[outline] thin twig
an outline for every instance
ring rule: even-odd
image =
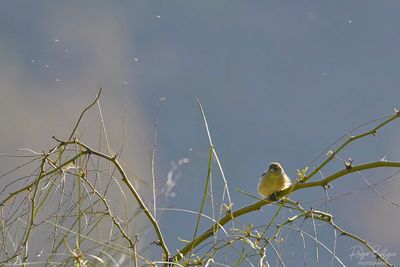
[[[214,147],[208,125],[206,117],[202,106],[199,99],[197,97],[197,102],[199,106],[202,116],[205,126],[207,134],[209,141],[210,146],[213,147],[213,151],[215,159],[216,160],[219,167],[220,172],[223,179],[224,185],[223,199],[224,199],[224,195],[226,191],[228,199],[229,205],[233,204],[232,203],[231,200],[228,186],[223,169],[221,164],[217,153]]]
[[[201,215],[203,211],[207,195],[209,185],[210,181],[212,164],[213,147],[211,147],[209,156],[208,167],[207,175],[205,184],[204,188],[203,197],[197,220],[194,233],[193,236],[193,240],[195,240],[200,222]],[[193,248],[193,246],[190,250],[190,255]]]
[[[106,208],[107,213],[111,218],[113,223],[119,230],[124,238],[128,242],[130,246],[133,250],[134,255],[135,254],[136,244],[128,235],[124,230],[114,214],[112,213],[111,208],[107,201],[105,196],[101,195],[101,194],[95,187],[86,177],[85,175],[82,175],[82,179],[86,182],[93,191],[99,198],[103,203]]]
[[[334,230],[337,230],[342,233],[339,235],[346,236],[347,236],[357,241],[362,244],[370,250],[375,256],[377,258],[383,262],[389,267],[394,267],[394,265],[388,262],[368,241],[357,236],[349,232],[344,230],[334,223],[334,221],[332,215],[327,213],[316,210],[306,210],[302,213],[297,215],[290,218],[284,223],[281,226],[291,223],[295,220],[301,218],[301,217],[310,218],[326,222],[334,228]],[[319,242],[316,237],[314,237],[315,240],[318,244]]]
[[[79,126],[80,122],[83,117],[83,116],[86,112],[88,110],[93,106],[94,106],[100,97],[102,92],[103,87],[101,85],[98,94],[97,93],[96,97],[92,103],[83,110],[78,119],[78,120],[75,125],[73,130],[70,135],[68,139],[69,142],[73,137],[78,126]]]
[[[302,181],[302,182],[306,182],[307,181],[317,173],[327,164],[334,158],[336,154],[342,150],[345,147],[351,143],[366,136],[371,135],[376,135],[379,129],[380,129],[392,121],[400,117],[400,112],[396,111],[395,113],[386,120],[381,123],[372,129],[362,133],[355,136],[349,136],[348,140],[347,140],[335,150],[330,153],[327,159],[324,161],[318,166],[308,175],[306,175]]]
[[[156,197],[156,184],[155,165],[155,159],[157,143],[158,114],[162,101],[165,101],[165,98],[160,98],[157,106],[156,115],[154,126],[154,141],[151,158],[151,165],[152,185],[153,205],[154,218],[156,219],[157,218],[156,214],[157,210]]]

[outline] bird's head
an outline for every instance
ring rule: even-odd
[[[283,171],[283,169],[280,163],[274,162],[273,162],[269,164],[268,171],[274,173],[281,174]]]

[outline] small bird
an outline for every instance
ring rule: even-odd
[[[267,198],[271,200],[275,200],[275,193],[283,190],[289,187],[291,184],[290,178],[286,174],[280,163],[272,162],[269,166],[267,170],[262,175],[258,184],[258,192],[262,197]]]

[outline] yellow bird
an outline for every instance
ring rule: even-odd
[[[267,198],[272,200],[276,199],[274,197],[275,193],[279,192],[289,187],[291,184],[290,178],[286,174],[281,164],[276,162],[272,162],[269,166],[267,170],[263,173],[258,184],[258,192],[262,197]]]

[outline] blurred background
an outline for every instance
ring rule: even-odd
[[[281,161],[289,176],[296,177],[296,170],[308,166],[312,168],[326,157],[326,148],[353,128],[363,123],[392,113],[400,104],[399,76],[400,48],[400,3],[395,1],[302,1],[138,1],[15,1],[3,2],[0,14],[0,152],[6,154],[21,148],[29,148],[39,152],[53,147],[52,135],[67,139],[82,109],[93,100],[100,86],[104,87],[101,106],[111,146],[116,151],[124,144],[123,160],[130,172],[145,182],[137,185],[146,202],[151,206],[151,154],[154,142],[154,127],[157,119],[156,173],[158,192],[158,207],[199,210],[206,176],[209,147],[207,135],[196,98],[202,103],[208,121],[211,134],[230,188],[230,196],[236,209],[255,201],[235,189],[257,195],[256,187],[260,175],[271,161]],[[386,181],[396,170],[388,169],[365,172],[364,176],[385,198],[373,191],[358,173],[334,182],[327,193],[334,198],[326,203],[324,189],[316,188],[295,192],[291,197],[304,203],[304,207],[332,211],[338,225],[367,239],[387,252],[396,254],[389,259],[394,263],[400,262],[399,207],[399,175]],[[343,159],[353,158],[355,164],[383,159],[400,161],[400,121],[394,121],[374,137],[367,137],[339,155]],[[191,239],[197,217],[192,214],[160,210],[157,215],[171,251],[175,251],[184,245],[178,238]],[[337,237],[337,254],[344,264],[356,266],[359,260],[351,256],[354,246],[359,245],[345,237]],[[91,136],[101,132],[98,110],[94,109],[83,122],[85,132],[83,140],[91,144]],[[313,239],[307,239],[307,266],[326,266],[330,261],[329,253],[321,249],[319,263],[316,259]],[[265,206],[260,213],[240,219],[243,224],[263,225],[272,216],[274,209]],[[286,266],[301,266],[305,260],[301,241],[292,241],[299,253],[287,258]],[[214,161],[213,179],[215,192],[220,202],[224,183]],[[322,225],[318,236],[332,249],[333,230]],[[327,175],[343,168],[343,162],[337,158],[322,174]],[[3,174],[14,164],[9,158],[1,158],[0,165]],[[206,229],[210,221],[202,221],[200,230]],[[1,187],[10,182],[2,178]],[[374,260],[371,255],[362,261]],[[209,202],[206,211],[210,215]]]

